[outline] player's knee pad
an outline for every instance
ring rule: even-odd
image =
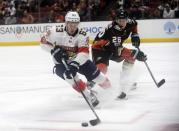
[[[107,72],[107,65],[102,63],[97,64],[96,66],[102,73],[106,74]]]

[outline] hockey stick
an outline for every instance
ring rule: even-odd
[[[149,67],[147,62],[145,61],[147,60],[143,61],[145,65],[147,68],[147,69],[149,72],[155,84],[158,88],[164,84],[165,83],[165,79],[163,79],[158,82],[156,80],[150,68]],[[137,47],[138,51],[140,51],[139,46],[138,49]]]
[[[101,121],[94,109],[93,106],[92,106],[83,92],[83,91],[80,90],[80,92],[87,103],[93,113],[96,117],[96,119],[90,120],[89,123],[93,126],[94,126],[100,123]],[[62,58],[62,63],[63,63],[67,71],[68,69],[69,71],[69,69],[68,65],[67,65],[65,60],[63,59]],[[73,76],[72,77],[72,78],[74,81],[77,87],[79,88],[78,84]],[[88,124],[85,122],[81,124],[83,125],[82,126],[86,124],[87,124],[86,126],[88,126]]]

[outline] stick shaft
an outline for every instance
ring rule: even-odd
[[[100,121],[100,120],[92,105],[90,103],[85,95],[81,89],[80,92],[88,105],[93,113],[99,121]],[[69,68],[64,59],[62,59],[62,62],[67,70],[69,70]],[[78,84],[73,76],[72,77],[72,78],[74,81],[77,87],[78,88],[79,88]]]
[[[147,61],[146,63],[146,59],[144,62],[146,67],[147,67],[147,69],[150,74],[150,75],[152,78],[155,84],[158,88],[165,83],[165,80],[163,78],[158,84],[150,68],[149,67]],[[138,46],[137,50],[140,51],[140,48]]]
[[[157,87],[158,87],[158,84],[153,74],[148,65],[146,61],[144,61],[145,65],[146,65],[147,69],[149,72],[153,80]]]

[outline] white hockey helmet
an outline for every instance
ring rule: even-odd
[[[65,18],[65,22],[80,22],[80,18],[78,13],[74,11],[70,11],[66,14]]]

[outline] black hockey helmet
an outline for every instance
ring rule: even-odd
[[[127,19],[128,15],[127,16],[127,12],[122,9],[120,9],[116,11],[116,19]]]

